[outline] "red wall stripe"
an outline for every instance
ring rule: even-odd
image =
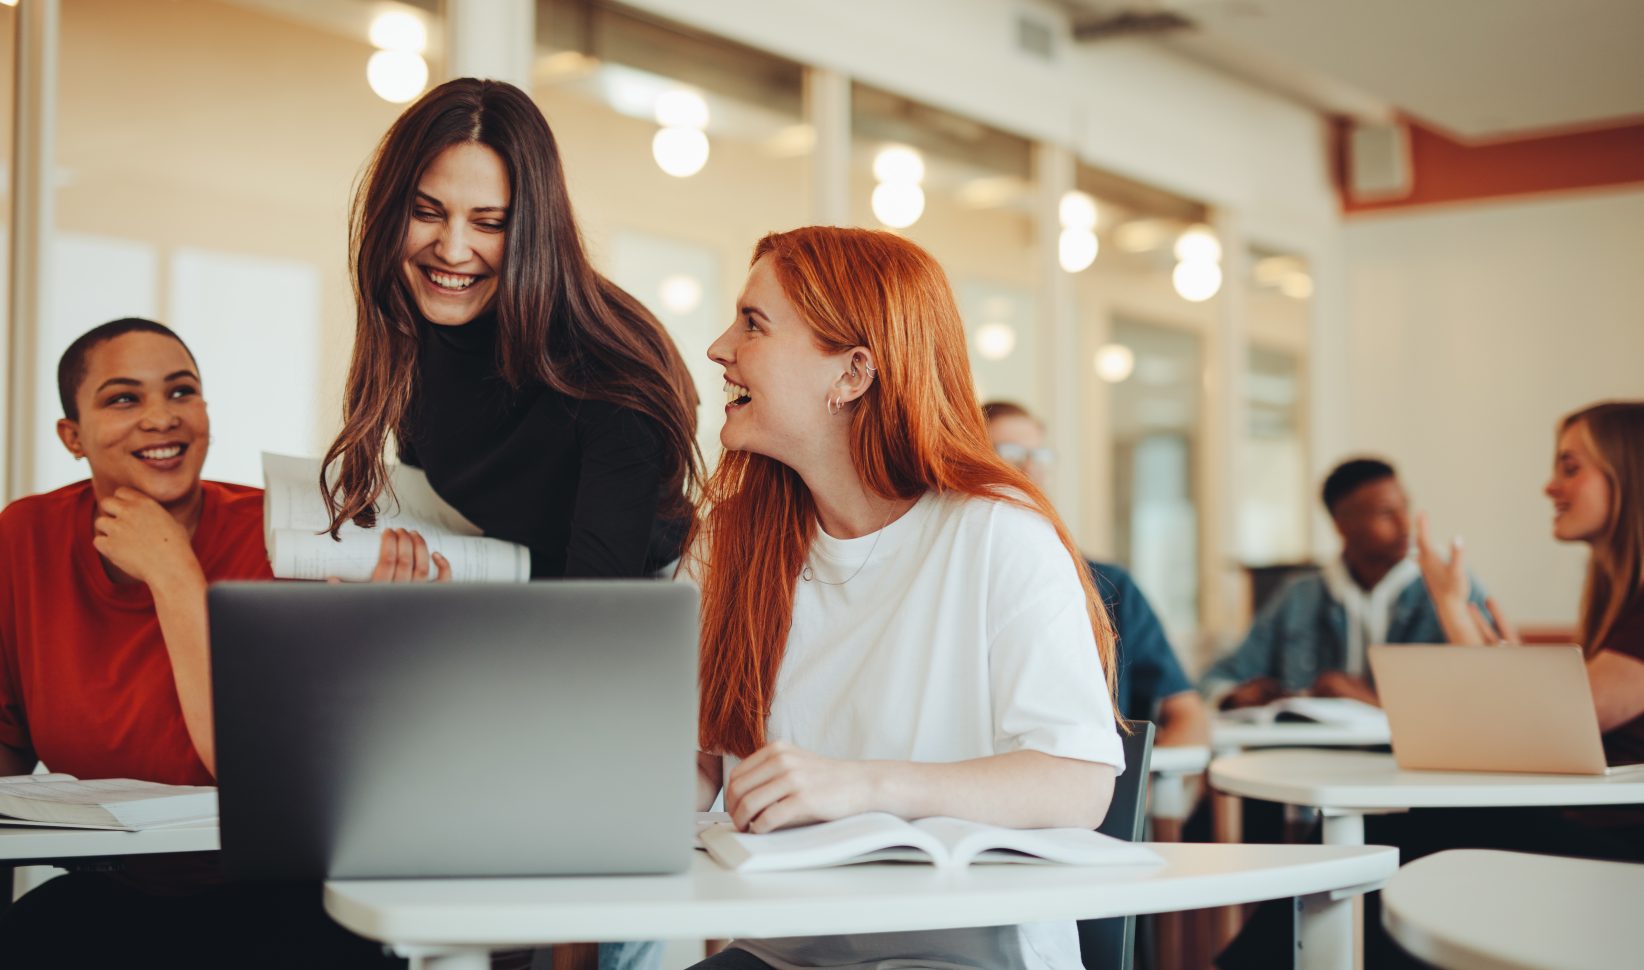
[[[1644,122],[1596,129],[1469,144],[1413,120],[1408,120],[1411,182],[1410,194],[1394,199],[1355,200],[1348,189],[1347,133],[1351,122],[1339,119],[1333,127],[1336,180],[1345,214],[1472,200],[1499,198],[1644,183]]]

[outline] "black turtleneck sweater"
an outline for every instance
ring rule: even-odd
[[[587,577],[638,577],[652,575],[680,555],[686,523],[658,518],[665,459],[662,431],[651,418],[608,402],[571,398],[536,382],[512,391],[496,368],[496,316],[488,313],[461,327],[420,322],[418,380],[410,410],[408,439],[400,443],[400,460],[425,470],[434,489],[487,535],[523,544],[531,550],[532,578]]]

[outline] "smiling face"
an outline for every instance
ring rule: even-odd
[[[112,495],[120,486],[132,487],[168,507],[189,503],[199,492],[201,470],[208,450],[209,422],[195,363],[180,341],[158,333],[130,332],[93,346],[86,355],[86,376],[75,392],[79,420],[60,419],[58,435],[71,453],[88,461],[95,494],[100,498]]]
[[[1612,490],[1609,481],[1592,450],[1585,424],[1578,421],[1565,429],[1559,436],[1552,475],[1544,490],[1554,505],[1553,533],[1561,541],[1596,542],[1609,532]]]
[[[819,347],[813,330],[787,298],[771,266],[769,256],[756,262],[738,299],[738,319],[708,348],[708,356],[726,370],[726,421],[721,431],[721,442],[727,450],[757,452],[796,468],[796,461],[832,431],[843,433],[846,421],[828,412],[828,398],[841,392],[836,383],[850,367],[851,352],[832,354]]]
[[[494,150],[479,143],[461,143],[445,149],[431,162],[419,180],[406,235],[402,268],[414,301],[425,318],[436,325],[457,326],[468,324],[494,303],[504,256],[510,191],[506,166]]]
[[[1398,480],[1392,476],[1366,482],[1338,500],[1331,512],[1335,524],[1344,542],[1344,556],[1351,562],[1360,562],[1371,568],[1388,569],[1406,557],[1409,551],[1411,522],[1408,499]]]

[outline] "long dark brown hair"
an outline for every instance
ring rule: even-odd
[[[1113,692],[1115,635],[1083,560],[1048,500],[1021,471],[1003,461],[992,448],[974,392],[962,323],[945,272],[927,252],[895,234],[861,229],[810,227],[765,236],[754,248],[753,263],[768,257],[783,292],[811,327],[816,345],[831,353],[865,345],[879,364],[877,378],[851,413],[851,460],[865,485],[880,496],[910,498],[928,491],[1001,500],[1038,512],[1055,527],[1083,593],[1109,693]],[[796,584],[816,530],[816,503],[798,473],[775,459],[745,451],[727,451],[705,486],[707,510],[686,549],[702,577],[699,743],[702,750],[748,756],[764,744],[766,724],[790,628]]]
[[[322,484],[334,535],[347,520],[368,527],[375,523],[376,502],[389,487],[384,452],[389,433],[404,442],[417,374],[419,315],[403,275],[404,246],[418,181],[437,155],[456,144],[481,144],[495,151],[507,168],[510,193],[505,250],[494,302],[498,329],[497,368],[513,389],[535,381],[574,398],[603,400],[643,414],[658,424],[666,448],[662,517],[688,519],[701,476],[701,457],[695,441],[697,396],[684,361],[659,321],[640,303],[592,268],[575,221],[556,141],[542,113],[522,90],[504,82],[464,78],[445,82],[422,97],[396,120],[378,145],[360,180],[351,207],[350,258],[357,317],[354,348],[345,392],[343,428],[325,456]],[[337,461],[341,466],[333,479],[326,474]]]
[[[1623,612],[1644,598],[1644,401],[1613,401],[1591,405],[1564,418],[1559,427],[1560,434],[1577,428],[1610,488],[1610,508],[1605,534],[1591,544],[1591,556],[1583,595],[1580,626],[1581,641],[1589,655],[1611,645],[1606,642]]]

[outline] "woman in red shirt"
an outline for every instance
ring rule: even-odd
[[[88,480],[16,501],[0,512],[0,775],[28,773],[37,763],[84,778],[130,778],[176,784],[215,784],[205,587],[212,581],[272,579],[262,537],[261,490],[200,479],[211,431],[198,366],[183,341],[162,324],[128,317],[82,334],[64,354],[57,369],[63,416],[56,429],[66,449],[88,464]],[[323,915],[318,888],[222,886],[212,854],[172,856],[132,856],[119,872],[73,872],[33,890],[0,918],[0,950],[8,967],[61,967],[163,962],[169,966],[385,966],[379,947],[344,932]]]

